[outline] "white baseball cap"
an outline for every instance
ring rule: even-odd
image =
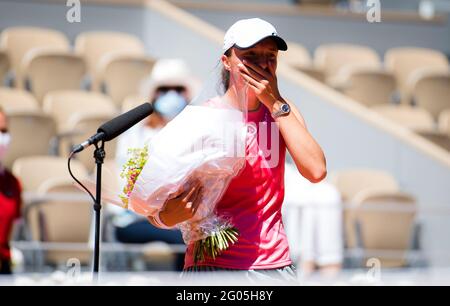
[[[279,36],[274,26],[268,22],[259,18],[253,18],[249,19],[242,19],[233,24],[227,31],[224,37],[223,53],[224,53],[233,46],[243,49],[249,48],[266,38],[270,37],[273,38],[276,43],[279,50],[286,51],[288,47],[284,39]]]

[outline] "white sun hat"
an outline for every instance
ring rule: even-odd
[[[237,46],[238,48],[245,49],[251,47],[266,38],[272,37],[276,43],[279,50],[286,51],[288,47],[284,39],[279,36],[274,26],[268,22],[259,18],[252,18],[250,19],[242,19],[233,24],[227,31],[224,37],[223,53],[224,53],[233,46]]]
[[[181,86],[185,87],[190,97],[196,94],[199,86],[199,81],[191,73],[185,61],[181,59],[173,58],[159,59],[153,68],[151,73],[148,79],[144,81],[141,87],[141,95],[153,97],[157,88],[161,86]]]

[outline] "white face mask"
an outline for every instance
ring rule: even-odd
[[[0,164],[6,155],[11,141],[11,137],[9,133],[0,133]]]
[[[168,120],[172,119],[182,111],[187,104],[185,98],[180,94],[173,90],[171,90],[168,92],[163,94],[157,98],[153,105],[154,105],[155,110]]]

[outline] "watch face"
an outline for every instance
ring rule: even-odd
[[[282,112],[284,113],[288,113],[290,110],[290,108],[288,104],[283,104],[281,107]]]

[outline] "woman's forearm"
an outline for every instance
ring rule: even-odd
[[[291,108],[291,111],[289,115],[276,118],[280,132],[286,144],[287,148],[293,159],[300,173],[311,182],[315,183],[319,182],[325,178],[327,173],[326,166],[326,160],[323,151],[319,145],[308,131],[303,118],[293,103],[288,102]]]

